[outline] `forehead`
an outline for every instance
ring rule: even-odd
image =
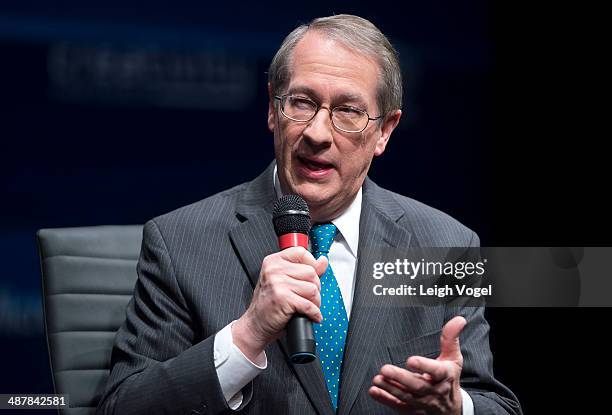
[[[349,48],[343,44],[315,31],[308,31],[298,43],[294,49],[291,61],[291,78],[289,84],[289,92],[296,89],[308,89],[313,91],[323,99],[333,99],[338,96],[358,96],[367,104],[375,104],[379,73],[379,66],[375,60]]]

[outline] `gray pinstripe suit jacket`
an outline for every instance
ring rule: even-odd
[[[272,228],[271,209],[275,198],[272,163],[264,173],[254,180],[149,221],[145,226],[134,296],[128,307],[126,321],[117,334],[112,357],[113,368],[97,414],[217,414],[229,411],[218,382],[213,359],[214,334],[244,312],[249,304],[263,257],[277,251],[277,239]],[[439,335],[443,323],[458,313],[443,307],[401,308],[383,307],[373,297],[359,281],[368,277],[361,260],[368,255],[368,246],[474,246],[479,243],[476,234],[445,214],[415,201],[382,189],[368,179],[364,182],[356,285],[342,372],[339,414],[386,414],[392,411],[374,401],[366,394],[373,376],[384,363],[402,364],[409,355],[435,356],[439,350]],[[243,390],[246,404],[241,410],[247,414],[333,414],[318,361],[304,365],[288,364],[284,339],[267,347],[268,368]],[[460,338],[465,361],[460,384],[473,398],[476,414],[520,413],[519,403],[513,393],[493,377],[488,337],[489,327],[480,308],[460,310],[469,322]]]

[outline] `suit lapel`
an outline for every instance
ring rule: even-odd
[[[237,204],[236,215],[240,223],[229,231],[229,235],[239,257],[254,287],[258,279],[261,263],[264,257],[278,250],[278,244],[272,223],[272,207],[276,199],[273,182],[274,163],[271,163],[263,173],[247,185]]]
[[[230,230],[229,235],[237,254],[241,261],[254,288],[258,280],[261,264],[264,257],[278,251],[278,241],[272,225],[272,209],[276,196],[273,185],[274,162],[263,173],[249,184],[237,205],[236,214],[241,223]],[[333,410],[325,385],[320,364],[318,359],[309,364],[294,365],[288,360],[289,355],[286,340],[284,336],[278,343],[285,356],[287,363],[292,369],[313,405],[321,415],[333,415]]]
[[[408,247],[411,239],[411,233],[397,223],[405,212],[388,194],[366,178],[360,222],[356,283],[347,337],[341,380],[341,389],[339,407],[339,414],[348,414],[354,404],[368,371],[373,348],[382,340],[390,309],[385,304],[385,296],[376,296],[372,294],[371,287],[372,272],[371,263],[381,260],[384,248]]]
[[[287,360],[288,364],[293,370],[305,391],[311,402],[319,414],[324,415],[333,415],[334,411],[326,387],[319,358],[308,364],[292,364],[289,360],[288,345],[284,336],[279,342]]]
[[[278,251],[278,242],[272,224],[272,219],[271,214],[264,212],[252,215],[247,220],[235,227],[230,232],[230,237],[238,255],[254,287],[257,283],[262,261],[264,257]]]

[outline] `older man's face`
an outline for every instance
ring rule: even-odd
[[[351,203],[363,182],[373,157],[383,153],[389,137],[401,115],[399,109],[381,125],[375,121],[371,121],[362,133],[345,133],[334,128],[327,110],[322,108],[310,122],[302,123],[289,120],[281,114],[271,97],[268,121],[270,130],[274,132],[275,151],[279,178],[284,192],[300,194],[308,203],[315,221],[331,220],[341,213]],[[327,108],[343,105],[348,105],[367,111],[371,118],[380,115],[376,101],[379,67],[375,61],[315,32],[308,32],[294,49],[291,72],[292,76],[287,89],[280,93],[304,96]]]

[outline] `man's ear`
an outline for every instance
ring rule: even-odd
[[[276,120],[276,116],[275,103],[274,95],[272,86],[269,82],[268,85],[269,102],[268,113],[268,125],[270,132],[274,132]]]
[[[389,139],[393,131],[397,126],[400,120],[402,113],[402,111],[398,109],[386,116],[381,127],[381,135],[378,140],[375,147],[374,156],[379,156],[383,154]]]

